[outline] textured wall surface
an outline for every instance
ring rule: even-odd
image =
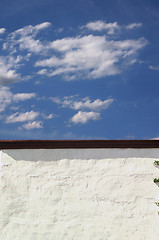
[[[150,149],[147,155],[145,150],[105,150],[94,149],[90,150],[7,150],[1,152],[0,169],[0,240],[107,240],[157,240],[159,236],[159,218],[158,213],[159,209],[154,203],[159,200],[159,188],[153,181],[153,177],[159,177],[159,169],[153,166],[153,161],[159,159],[158,151],[155,158],[155,150],[153,150],[151,158]]]

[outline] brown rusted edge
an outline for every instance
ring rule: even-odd
[[[75,149],[94,148],[159,148],[159,140],[0,140],[0,150],[9,149]]]

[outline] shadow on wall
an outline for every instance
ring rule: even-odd
[[[15,160],[33,161],[37,162],[38,161],[56,161],[64,159],[71,159],[69,160],[77,159],[81,159],[86,160],[95,159],[100,160],[98,159],[117,158],[159,158],[159,149],[16,149],[14,150],[2,150],[2,152],[8,155]]]

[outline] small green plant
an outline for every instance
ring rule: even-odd
[[[155,202],[155,203],[159,208],[159,202]]]
[[[154,162],[154,166],[158,167],[159,165],[159,161],[155,160]],[[159,178],[154,178],[153,181],[154,183],[159,183]],[[155,203],[159,208],[159,202],[155,202]],[[159,212],[158,210],[158,214],[159,216]],[[157,184],[157,185],[158,185],[159,184]]]
[[[155,160],[154,163],[155,166],[159,166],[159,161]]]
[[[159,183],[159,178],[155,178],[153,179],[154,183]]]

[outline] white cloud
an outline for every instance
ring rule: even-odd
[[[14,101],[24,101],[29,99],[37,97],[36,96],[36,94],[34,93],[18,93],[14,95],[13,98]]]
[[[100,113],[94,112],[93,111],[89,112],[78,111],[78,113],[73,116],[70,120],[72,123],[76,124],[80,123],[82,124],[86,124],[88,121],[93,120],[95,121],[100,119]]]
[[[114,99],[108,99],[103,101],[99,99],[95,99],[97,100],[91,102],[90,99],[84,99],[83,101],[75,102],[73,104],[73,108],[77,110],[82,109],[87,109],[99,111],[105,109],[106,109],[112,104],[113,100]]]
[[[10,92],[8,87],[0,87],[0,112],[4,111],[7,106],[11,103],[12,97],[12,93]]]
[[[105,21],[97,20],[99,21],[90,22],[83,27],[85,27],[93,31],[101,31],[106,30],[107,32],[107,34],[114,34],[117,30],[121,30],[124,27],[127,29],[131,30],[135,28],[141,27],[142,25],[142,23],[132,23],[125,26],[120,26],[117,22],[106,23]]]
[[[8,87],[3,86],[1,87],[0,88],[0,112],[4,111],[8,105],[10,105],[14,103],[15,102],[17,102],[27,100],[35,97],[37,95],[34,93],[21,93],[13,94]]]
[[[2,67],[4,68],[0,68],[0,83],[3,84],[8,84],[13,83],[17,81],[18,81],[19,77],[19,74],[16,73],[15,70],[8,70],[7,67]]]
[[[40,75],[47,75],[48,73],[47,69],[42,69],[38,71],[37,74]]]
[[[33,53],[40,53],[45,50],[46,46],[42,44],[40,40],[36,39],[35,38],[38,33],[42,30],[48,28],[52,24],[48,22],[45,22],[34,26],[30,25],[24,27],[13,32],[7,40],[7,41],[4,45],[4,49],[6,49],[8,48],[14,52],[16,51],[16,46],[18,46],[20,50],[26,50]]]
[[[22,113],[17,112],[13,114],[12,114],[6,118],[6,123],[11,123],[22,122],[29,121],[33,120],[39,116],[39,113],[37,112],[32,111],[28,112]]]
[[[41,121],[32,121],[34,122],[30,122],[26,124],[22,125],[22,128],[29,130],[43,128],[42,123]]]
[[[73,99],[77,96],[73,96],[69,97],[64,97],[63,99],[57,98],[51,98],[53,102],[54,102],[61,105],[63,107],[67,107],[76,110],[82,110],[86,109],[87,110],[100,111],[106,109],[112,104],[114,100],[112,98],[108,99],[107,99],[103,101],[99,99],[92,101],[87,97],[83,98],[79,100],[77,100]]]
[[[62,75],[66,80],[73,80],[77,78],[80,79],[84,78],[90,79],[108,76],[119,74],[122,70],[123,63],[127,63],[125,65],[132,61],[132,58],[134,58],[140,49],[144,47],[148,42],[143,38],[136,40],[124,40],[120,41],[108,40],[105,36],[101,36],[87,35],[89,36],[78,37],[72,38],[65,38],[55,41],[50,44],[49,48],[58,51],[61,55],[56,56],[54,55],[50,58],[44,59],[36,62],[35,65],[37,67],[43,67],[43,69],[38,72],[38,74],[45,75],[50,77],[58,75]]]
[[[20,74],[17,73],[15,69],[17,68],[18,61],[17,57],[15,60],[13,57],[6,57],[0,56],[0,84],[8,84],[16,82],[20,79]]]
[[[80,110],[68,121],[75,124],[81,123],[82,124],[88,123],[87,122],[91,120],[97,121],[95,120],[100,120],[100,114],[99,112],[106,109],[113,103],[114,99],[112,98],[107,99],[102,101],[101,99],[97,99],[93,101],[90,100],[89,97],[86,97],[81,99],[77,99],[78,97],[78,95],[74,95],[69,97],[67,96],[62,99],[61,99],[58,97],[54,97],[50,98],[52,101],[64,108],[70,108],[74,110]],[[88,112],[82,110],[93,110]]]
[[[61,99],[58,97],[54,97],[50,98],[52,101],[64,108],[69,108],[75,110],[81,110],[71,118],[69,122],[76,124],[80,123],[84,124],[91,120],[99,120],[100,118],[100,114],[99,112],[106,109],[113,103],[114,99],[112,98],[107,99],[102,101],[103,100],[97,99],[93,101],[92,101],[87,97],[80,99],[76,100],[77,97],[78,99],[78,95],[74,95],[69,97],[67,96],[62,99]],[[82,110],[93,110],[88,112]]]
[[[0,56],[0,84],[4,85],[9,84],[11,84],[21,80],[25,80],[29,78],[29,76],[23,77],[22,77],[20,73],[17,73],[17,69],[19,69],[22,65],[23,67],[23,60],[28,61],[29,55],[28,53],[26,56],[19,56],[21,55],[14,56],[10,54],[6,55],[8,56]]]
[[[126,40],[113,42],[115,43],[113,44],[114,48],[116,47],[119,51],[121,50],[123,54],[121,55],[125,58],[127,56],[133,55],[135,53],[140,49],[143,48],[148,42],[143,38],[141,38],[137,40]]]
[[[28,25],[15,31],[10,35],[13,37],[17,37],[17,35],[26,36],[30,35],[32,36],[36,36],[40,30],[44,29],[52,24],[49,24],[51,23],[45,22],[44,23],[33,26],[32,25]]]
[[[47,119],[50,119],[54,118],[55,115],[53,114],[48,114],[50,115],[44,117]]]
[[[120,27],[117,22],[109,23],[107,23],[103,21],[98,20],[100,21],[89,22],[85,27],[91,30],[96,31],[101,31],[105,30],[109,31],[106,33],[110,34],[110,35],[115,33],[115,31],[120,29]]]
[[[52,114],[54,113],[48,115],[42,114],[41,114],[43,118],[49,120],[56,117],[56,114]]]
[[[154,70],[155,70],[159,71],[159,65],[155,66],[151,66],[150,64],[149,69]]]
[[[5,34],[3,33],[7,30],[4,28],[0,28],[0,34]]]
[[[34,39],[30,36],[27,36],[23,37],[20,39],[19,40],[18,44],[19,43],[20,50],[27,50],[31,52],[38,53],[39,53],[43,50],[43,46],[40,41],[41,40],[36,40]]]
[[[49,27],[51,26],[51,23],[49,22],[43,22],[43,23],[35,25],[35,29],[39,31]]]
[[[118,41],[116,37],[115,40],[111,35],[117,30],[121,30],[124,28],[132,29],[141,25],[141,23],[133,23],[126,26],[119,26],[118,22],[107,23],[103,21],[96,21],[94,22],[90,22],[84,26],[88,29],[96,31],[96,35],[90,34],[90,35],[71,37],[67,37],[53,41],[45,40],[42,41],[37,35],[42,31],[48,28],[52,24],[48,22],[44,22],[35,26],[29,25],[19,29],[9,34],[3,45],[3,51],[9,51],[8,57],[0,57],[0,83],[5,84],[17,82],[22,79],[21,74],[17,72],[17,69],[26,64],[30,59],[37,62],[33,65],[40,68],[36,71],[38,75],[43,75],[48,77],[61,76],[68,81],[79,79],[93,79],[120,74],[127,66],[132,64],[132,59],[137,59],[137,55],[140,49],[144,47],[148,42],[143,38],[134,40],[130,39]],[[98,31],[106,30],[105,35],[98,35]],[[34,59],[30,57],[35,54]]]
[[[142,23],[133,23],[129,24],[124,28],[129,29],[130,29],[130,30],[135,28],[143,26],[142,25]]]
[[[62,28],[59,28],[55,29],[55,31],[56,33],[60,33],[64,31],[64,29]]]

